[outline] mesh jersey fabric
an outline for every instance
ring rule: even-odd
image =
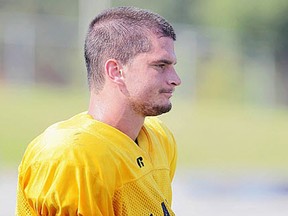
[[[96,215],[122,216],[127,215],[145,215],[149,216],[174,215],[171,209],[172,196],[171,185],[175,170],[177,155],[175,140],[172,134],[162,122],[155,117],[147,117],[137,139],[138,145],[126,135],[113,127],[95,120],[89,114],[81,113],[65,121],[57,123],[51,126],[29,144],[18,169],[18,177],[16,215],[81,215],[85,216]]]

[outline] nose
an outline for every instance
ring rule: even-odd
[[[169,79],[169,84],[176,86],[179,86],[181,84],[181,80],[177,73],[175,69],[173,68],[171,71]]]

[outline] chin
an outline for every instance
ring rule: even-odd
[[[154,106],[150,109],[145,111],[148,111],[144,114],[147,114],[144,116],[156,116],[169,112],[172,108],[172,104],[170,103],[166,105],[160,105]]]
[[[163,104],[163,100],[162,103],[153,103],[150,101],[133,102],[131,104],[132,110],[133,108],[134,112],[142,116],[157,116],[168,112],[171,110],[172,106],[171,102],[166,100]]]

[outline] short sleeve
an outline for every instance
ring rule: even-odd
[[[66,215],[114,215],[111,196],[97,171],[93,170],[83,166],[77,166],[69,164],[60,160],[59,162],[43,163],[36,163],[19,174],[18,185],[18,193],[22,193],[22,196],[18,197],[16,210],[21,216],[23,206],[35,212],[35,215],[55,215],[59,216]]]

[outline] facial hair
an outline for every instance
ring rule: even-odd
[[[169,103],[165,105],[153,104],[154,103],[147,101],[143,101],[139,102],[133,101],[135,102],[131,102],[132,108],[136,113],[142,115],[143,117],[150,116],[157,116],[170,111],[172,107],[172,105],[173,104]]]

